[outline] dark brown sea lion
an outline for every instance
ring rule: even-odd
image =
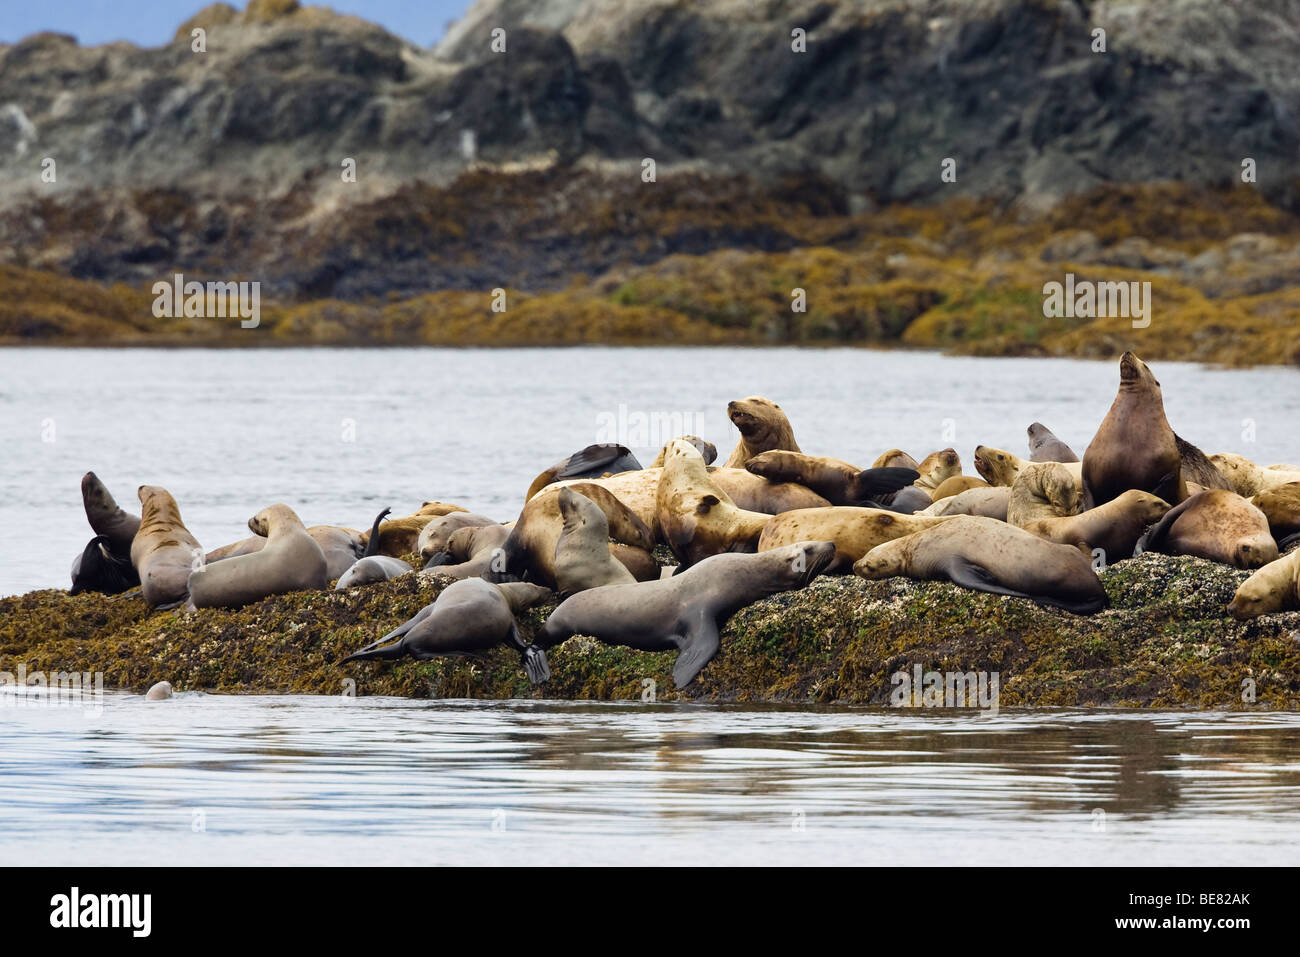
[[[745,465],[745,470],[774,483],[794,483],[810,489],[834,505],[863,505],[891,495],[919,478],[919,473],[913,469],[887,468],[864,470],[841,459],[811,456],[796,452],[773,450],[753,457]],[[714,482],[719,480],[714,472]]]
[[[1117,396],[1084,454],[1082,465],[1083,484],[1092,506],[1101,505],[1132,489],[1147,491],[1172,504],[1182,502],[1188,495],[1181,471],[1182,460],[1176,438],[1166,418],[1160,385],[1147,365],[1131,352],[1125,352],[1120,360],[1120,383]]]
[[[855,574],[871,580],[903,575],[912,578],[946,580],[965,588],[1026,598],[1078,614],[1091,614],[1107,606],[1109,600],[1085,552],[1079,548],[1052,543],[1014,526],[985,517],[958,516],[940,524],[875,547],[854,565]]]
[[[73,562],[71,594],[92,591],[107,594],[118,594],[140,584],[130,557],[131,545],[140,523],[139,517],[131,515],[120,508],[111,494],[93,472],[87,472],[81,482],[83,504],[88,521],[96,534]]]
[[[768,595],[805,586],[833,560],[835,549],[833,542],[806,542],[759,554],[722,554],[706,558],[692,568],[668,578],[629,585],[616,585],[584,591],[562,602],[523,653],[526,672],[535,685],[551,677],[544,650],[581,633],[602,641],[648,651],[679,650],[672,674],[678,689],[689,684],[720,649],[719,630],[736,611]]]
[[[1245,569],[1260,567],[1278,558],[1278,548],[1271,534],[1266,515],[1248,500],[1231,491],[1212,489],[1198,492],[1172,508],[1140,540],[1137,547],[1143,550],[1178,555],[1193,555]]]

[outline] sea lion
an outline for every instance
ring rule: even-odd
[[[129,557],[129,548],[126,558],[120,558],[112,552],[109,537],[97,534],[88,544],[74,562],[71,571],[71,596],[90,591],[111,595],[119,594],[141,584]]]
[[[741,439],[723,466],[733,468],[743,468],[749,459],[763,452],[780,449],[795,452],[802,452],[795,440],[791,424],[779,405],[763,397],[753,396],[728,403],[727,412],[729,418],[741,434]],[[665,450],[664,455],[667,460],[670,451]]]
[[[467,578],[448,585],[433,602],[407,621],[375,642],[343,659],[340,664],[358,660],[393,659],[408,655],[418,660],[425,660],[442,655],[481,652],[503,643],[510,644],[522,653],[527,647],[520,636],[514,616],[521,611],[551,597],[551,592],[544,587],[523,582],[494,584],[481,578]]]
[[[146,701],[157,701],[170,699],[173,695],[173,689],[171,684],[166,681],[160,681],[151,686],[144,696]]]
[[[885,507],[901,514],[915,514],[926,510],[934,503],[930,492],[914,484],[900,490],[892,496],[888,497]]]
[[[551,677],[544,651],[580,633],[602,641],[648,651],[679,650],[672,674],[678,689],[688,685],[720,649],[719,630],[736,611],[768,595],[805,586],[833,560],[836,545],[829,541],[801,543],[758,554],[720,554],[703,559],[693,567],[669,578],[629,585],[613,585],[581,592],[561,602],[523,653],[525,670],[534,685]],[[675,447],[666,455],[668,472],[678,451]],[[680,442],[692,451],[703,470],[703,460],[694,448]]]
[[[339,578],[364,554],[366,546],[362,544],[363,534],[355,529],[329,525],[315,525],[307,528],[307,532],[317,542],[326,558],[328,575],[331,580]],[[205,565],[254,553],[263,549],[267,542],[265,537],[254,535],[231,544],[208,552],[204,560]]]
[[[609,546],[610,554],[621,563],[632,575],[636,581],[646,581],[655,580],[661,577],[661,567],[651,551],[634,546],[611,542]]]
[[[965,588],[1030,599],[1078,614],[1091,614],[1107,606],[1107,596],[1087,556],[1078,548],[1049,542],[1017,527],[985,517],[958,516],[940,524],[875,547],[854,565],[855,574],[871,580],[903,575],[917,579],[946,580]]]
[[[1193,494],[1192,485],[1198,486],[1197,490],[1209,488],[1232,490],[1232,486],[1206,455],[1198,448],[1175,434],[1174,438],[1180,457],[1180,470],[1184,482],[1188,487],[1188,494]]]
[[[439,517],[451,514],[468,512],[468,510],[458,505],[436,501],[426,501],[414,512],[409,517],[425,516],[434,517]]]
[[[1300,548],[1261,567],[1239,586],[1228,606],[1228,612],[1237,620],[1245,620],[1275,612],[1300,609]]]
[[[379,543],[376,550],[371,548],[371,541],[373,536],[371,531],[364,532],[361,537],[362,544],[367,554],[379,554],[398,558],[418,551],[421,532],[435,519],[468,513],[456,512],[442,516],[414,515],[385,521],[380,524],[378,534]]]
[[[685,435],[679,437],[695,446],[704,459],[707,465],[711,465],[717,458],[717,450],[714,444],[693,435]],[[671,443],[670,439],[659,451],[655,459],[651,464],[650,468],[663,468],[665,455]]]
[[[228,559],[193,570],[188,580],[189,602],[194,608],[215,607],[238,608],[274,595],[293,591],[325,589],[329,581],[328,567],[323,551],[293,510],[283,503],[262,509],[248,521],[250,529],[267,538],[267,544],[258,552]]]
[[[1218,453],[1207,457],[1234,492],[1244,497],[1250,497],[1290,483],[1300,481],[1300,472],[1277,469],[1265,469],[1243,456],[1232,453]]]
[[[119,559],[129,560],[132,543],[141,523],[141,519],[124,511],[93,471],[85,473],[81,481],[83,505],[87,519],[96,536],[103,536],[106,540],[106,546],[111,554]]]
[[[1181,471],[1181,457],[1175,435],[1166,418],[1160,385],[1147,365],[1130,351],[1120,357],[1120,382],[1116,398],[1084,453],[1082,465],[1083,484],[1092,505],[1100,505],[1131,489],[1147,491],[1174,505],[1188,497]]]
[[[150,608],[174,607],[185,601],[188,579],[194,568],[201,567],[203,549],[185,526],[174,498],[163,487],[143,485],[137,491],[142,507],[142,518],[130,550],[131,561],[140,578],[143,595]]]
[[[952,497],[935,501],[928,507],[916,514],[935,516],[947,516],[969,514],[1006,521],[1012,488],[1005,486],[989,486],[982,488],[973,488]]]
[[[445,550],[430,557],[425,568],[469,562],[485,553],[499,551],[509,536],[513,524],[494,524],[489,525],[467,526],[457,529],[447,538]]]
[[[1019,472],[1011,487],[1006,520],[1009,524],[1021,527],[1033,521],[1075,515],[1083,510],[1082,489],[1063,463],[1054,462],[1028,463]]]
[[[961,474],[961,464],[959,456],[953,448],[947,448],[930,454],[916,466],[919,476],[913,484],[932,493],[947,479]]]
[[[963,492],[974,488],[989,487],[988,483],[981,478],[964,475],[956,475],[946,479],[935,488],[931,496],[932,502],[936,502],[942,499],[955,496]]]
[[[1170,509],[1139,541],[1137,547],[1142,550],[1177,555],[1193,555],[1244,569],[1257,568],[1278,558],[1278,548],[1270,532],[1267,518],[1263,512],[1240,495],[1227,490],[1211,489],[1199,492]]]
[[[1266,515],[1272,535],[1280,547],[1284,547],[1300,533],[1300,482],[1291,482],[1259,492],[1250,501]]]
[[[908,468],[919,471],[919,463],[909,454],[899,449],[891,449],[879,456],[872,464],[871,468],[882,468],[895,467]]]
[[[428,560],[438,553],[445,551],[452,536],[462,528],[492,526],[500,524],[496,520],[483,515],[467,512],[457,512],[434,518],[421,532],[417,539],[417,550],[423,559]]]
[[[797,508],[830,506],[829,501],[807,487],[791,482],[773,483],[744,469],[711,467],[707,469],[710,479],[732,498],[736,505],[744,510],[775,514]],[[657,489],[664,469],[658,467],[587,481],[607,489],[640,518],[654,534],[656,541],[663,541],[656,513]],[[543,492],[574,484],[566,481],[546,488]]]
[[[1029,462],[1060,462],[1065,463],[1080,462],[1079,458],[1065,443],[1060,440],[1045,426],[1038,422],[1034,422],[1027,429],[1029,449],[1031,453]]]
[[[413,571],[412,567],[401,559],[378,555],[369,555],[359,559],[340,575],[334,590],[341,590],[389,580]]]
[[[568,487],[559,489],[557,500],[563,525],[555,547],[553,569],[557,592],[562,599],[583,590],[610,584],[633,584],[637,578],[610,552],[608,521],[601,509],[583,495]]]
[[[837,458],[811,456],[796,452],[773,450],[753,457],[745,464],[745,470],[774,483],[795,483],[810,489],[834,505],[862,505],[890,495],[919,478],[917,470],[899,468],[863,469]]]
[[[552,483],[566,479],[578,479],[595,478],[630,471],[639,470],[643,467],[628,448],[616,443],[602,443],[588,446],[558,462],[538,475],[531,484],[525,497],[525,501],[529,500],[539,491]]]
[[[656,495],[656,515],[663,540],[678,558],[683,569],[709,556],[723,552],[755,550],[760,533],[772,516],[765,513],[743,510],[712,480],[698,451],[688,443],[676,439],[667,453]]]
[[[501,548],[500,561],[494,559],[490,573],[493,581],[514,575],[551,588],[556,587],[555,566],[556,549],[564,524],[559,501],[561,492],[566,488],[587,498],[603,512],[608,522],[608,536],[619,542],[651,551],[655,540],[649,528],[611,492],[593,480],[564,486],[535,496],[524,507]]]
[[[878,508],[833,506],[824,508],[798,509],[773,517],[762,530],[757,547],[759,553],[801,542],[827,540],[834,541],[836,548],[834,559],[824,570],[827,574],[848,574],[856,561],[877,545],[932,526],[950,519],[925,516],[908,516]]]
[[[1109,502],[1083,512],[1062,517],[1049,517],[1021,524],[1025,530],[1049,541],[1066,545],[1086,544],[1090,550],[1100,549],[1107,565],[1132,557],[1136,544],[1148,527],[1162,518],[1170,509],[1169,504],[1155,496],[1139,490],[1129,490]]]
[[[980,475],[992,486],[1012,486],[1021,469],[1030,464],[1047,464],[1045,463],[1031,463],[1005,450],[979,444],[975,450],[975,466]],[[1072,477],[1082,485],[1082,462],[1060,463]]]

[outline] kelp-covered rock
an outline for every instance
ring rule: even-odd
[[[964,590],[945,583],[822,577],[806,589],[765,599],[736,614],[723,631],[721,652],[692,685],[678,693],[671,684],[672,653],[643,653],[578,636],[549,652],[553,679],[539,690],[530,687],[515,653],[501,647],[479,658],[337,664],[345,655],[381,636],[435,598],[445,583],[412,576],[343,592],[301,592],[270,599],[241,610],[149,613],[140,599],[43,591],[0,600],[0,671],[103,671],[106,686],[140,690],[166,679],[178,689],[236,693],[298,693],[500,698],[636,699],[653,693],[659,700],[774,701],[889,705],[893,675],[919,667],[928,672],[998,672],[1001,705],[1107,705],[1194,708],[1296,708],[1300,702],[1300,611],[1239,623],[1226,616],[1225,605],[1248,573],[1199,559],[1148,554],[1105,570],[1101,575],[1113,607],[1085,618],[1019,599]],[[542,606],[524,615],[520,629],[530,638],[554,606]]]

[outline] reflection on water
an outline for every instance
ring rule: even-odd
[[[922,865],[976,863],[1294,863],[1300,820],[1300,716],[1289,714],[1210,714],[1067,711],[948,713],[664,705],[243,697],[184,694],[169,702],[147,705],[139,696],[109,695],[99,716],[70,709],[0,707],[0,863],[238,863],[870,863]]]

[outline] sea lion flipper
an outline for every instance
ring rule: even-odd
[[[1157,522],[1147,529],[1135,545],[1134,555],[1147,551],[1160,552],[1171,528],[1178,518],[1188,510],[1192,497],[1174,506]]]
[[[861,470],[852,482],[853,499],[864,500],[895,492],[913,483],[920,478],[920,473],[914,469],[897,467],[882,467]]]
[[[673,668],[674,683],[679,690],[692,682],[703,668],[717,653],[720,647],[720,639],[716,623],[707,618],[698,622],[686,632],[682,639],[680,652]]]
[[[1036,597],[1027,593],[1009,589],[984,567],[958,555],[952,555],[944,563],[943,569],[952,583],[965,588],[997,594],[1002,594],[1014,597],[1031,598]]]
[[[551,676],[547,657],[544,650],[534,645],[528,645],[523,652],[523,664],[527,675],[533,685],[541,684],[549,680]]]
[[[390,514],[392,508],[386,508],[373,519],[371,532],[364,550],[360,557],[370,557],[379,554],[379,527],[383,519]]]

